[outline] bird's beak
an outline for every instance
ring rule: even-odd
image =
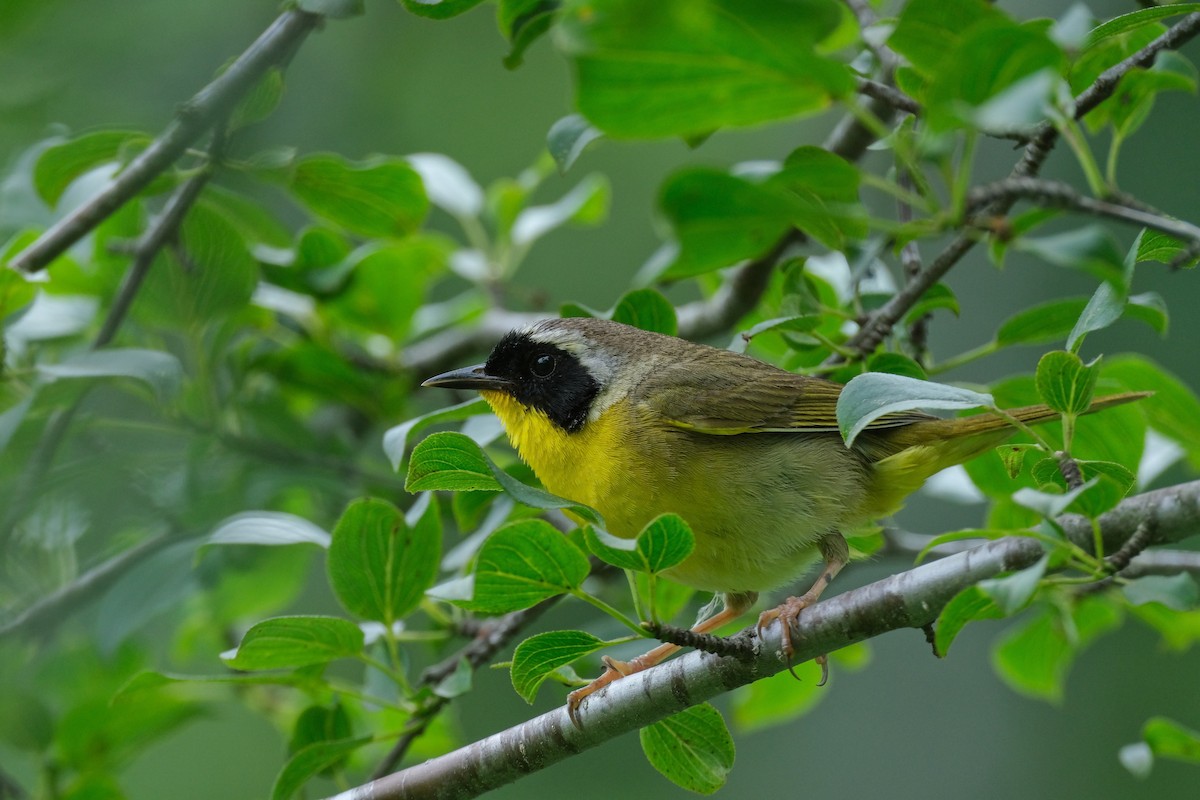
[[[481,364],[443,373],[425,380],[421,385],[425,387],[433,387],[457,389],[510,391],[513,385],[510,380],[486,373],[485,365]]]

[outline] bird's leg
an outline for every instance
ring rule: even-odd
[[[840,532],[834,531],[821,537],[817,544],[824,561],[824,568],[810,589],[800,597],[790,597],[777,607],[763,612],[760,616],[756,626],[760,638],[763,629],[776,620],[780,620],[782,624],[781,641],[783,656],[790,666],[794,650],[791,640],[792,626],[796,621],[801,611],[817,602],[822,593],[832,580],[849,561],[849,547]],[[821,686],[825,683],[827,676],[827,661],[823,654],[815,660],[822,666]]]
[[[592,693],[620,678],[649,668],[661,662],[680,649],[679,645],[666,643],[628,661],[620,661],[607,656],[601,657],[606,669],[602,675],[587,685],[570,693],[567,702],[568,713],[573,723],[579,728],[578,710],[583,700]],[[723,607],[721,611],[697,623],[691,630],[698,633],[709,633],[745,614],[757,598],[757,592],[725,593],[723,597]]]

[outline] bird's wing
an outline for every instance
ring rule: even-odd
[[[836,406],[843,385],[821,379],[793,374],[764,363],[730,353],[716,364],[710,359],[672,364],[654,371],[644,379],[639,391],[644,403],[667,424],[696,432],[718,435],[753,433],[820,433],[837,431]],[[885,415],[872,422],[867,429],[894,428],[934,418],[929,415],[914,411]]]

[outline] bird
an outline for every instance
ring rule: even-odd
[[[657,516],[671,512],[685,519],[695,536],[694,551],[680,564],[662,573],[670,580],[722,596],[723,609],[698,622],[692,630],[708,634],[749,611],[759,594],[792,582],[819,560],[823,567],[809,590],[759,615],[758,633],[776,621],[782,622],[782,655],[791,664],[791,629],[802,610],[814,603],[850,558],[843,532],[892,514],[933,474],[987,452],[1016,432],[1012,419],[1028,426],[1060,417],[1045,404],[958,418],[940,418],[915,410],[888,414],[873,421],[848,447],[840,433],[835,410],[843,385],[821,378],[796,374],[749,356],[599,318],[580,317],[543,320],[507,333],[495,345],[485,363],[446,372],[425,380],[422,386],[477,390],[499,419],[511,444],[549,492],[598,511],[611,535],[632,539]],[[568,696],[568,713],[577,726],[582,701],[613,681],[659,663],[680,648],[667,643],[627,662],[604,657],[605,673]],[[1130,392],[1095,399],[1088,412],[1139,399],[1145,393]]]

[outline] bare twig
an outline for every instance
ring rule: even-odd
[[[874,80],[863,78],[857,78],[857,92],[888,104],[897,110],[916,115],[921,114],[921,106],[916,100],[893,86]]]
[[[163,211],[147,228],[134,247],[134,258],[126,272],[121,286],[90,349],[95,351],[110,343],[122,323],[145,277],[162,247],[176,235],[180,225],[209,179],[212,163],[219,158],[219,152],[224,143],[224,135],[219,131],[214,137],[209,166],[190,178],[168,201]],[[0,521],[0,542],[6,541],[17,523],[27,511],[29,502],[42,482],[86,396],[85,388],[70,405],[53,413],[46,426]]]
[[[1055,454],[1059,470],[1069,490],[1079,489],[1084,483],[1078,462],[1063,450]]]
[[[280,15],[252,45],[221,74],[185,103],[164,132],[141,153],[109,184],[90,200],[56,223],[11,261],[12,266],[26,272],[35,272],[43,268],[141,190],[179,158],[202,134],[230,112],[239,99],[271,68],[285,61],[298,45],[324,17],[293,8]]]
[[[755,306],[768,285],[772,270],[790,248],[805,241],[804,233],[793,229],[781,237],[762,255],[737,268],[723,286],[709,298],[685,304],[677,309],[679,336],[691,339],[702,339],[726,330]],[[455,328],[440,332],[413,344],[404,350],[401,360],[416,381],[456,366],[473,354],[490,347],[508,331],[544,318],[544,314],[515,312],[493,307],[485,312],[479,322],[468,329]],[[855,115],[847,113],[822,145],[831,152],[849,161],[857,161],[877,136]],[[868,97],[867,112],[882,120],[890,120],[895,112],[891,104]]]
[[[1082,194],[1073,187],[1062,182],[1026,177],[1014,177],[971,190],[967,197],[967,211],[971,212],[997,203],[1026,199],[1043,206],[1070,209],[1160,231],[1195,245],[1200,245],[1200,226],[1166,216],[1125,195],[1117,196],[1109,200],[1096,199]]]
[[[968,231],[959,235],[913,280],[874,313],[846,344],[861,353],[869,353],[889,334],[895,325],[928,289],[936,283],[970,251],[976,242],[976,232]],[[1186,16],[1162,35],[1137,52],[1105,71],[1086,89],[1075,98],[1074,118],[1080,119],[1113,94],[1120,79],[1132,69],[1150,66],[1161,51],[1180,47],[1200,33],[1200,12]],[[1024,149],[1022,156],[1010,174],[1010,179],[1036,176],[1058,139],[1058,131],[1048,122],[1040,125]],[[1003,215],[1011,208],[1017,198],[1004,198],[987,207],[984,214]]]
[[[716,655],[736,658],[749,661],[754,658],[753,647],[744,639],[738,639],[703,633],[690,629],[657,622],[647,622],[642,624],[650,634],[661,641]]]
[[[54,629],[54,621],[70,614],[74,610],[87,604],[106,590],[131,569],[173,540],[168,534],[161,534],[145,540],[85,573],[22,611],[19,615],[0,626],[0,639],[19,634],[44,634]]]
[[[420,681],[423,686],[435,686],[455,671],[464,658],[473,669],[477,669],[488,662],[502,648],[525,627],[537,619],[548,609],[559,601],[561,597],[552,597],[530,608],[508,614],[485,623],[481,626],[474,640],[450,656],[426,669],[422,674]],[[436,695],[423,706],[375,770],[373,778],[378,779],[390,773],[401,761],[413,742],[423,734],[431,722],[450,700]]]
[[[562,707],[458,750],[337,795],[337,800],[385,800],[474,797],[717,695],[788,668],[780,653],[780,627],[771,625],[748,663],[697,651],[617,681],[587,699],[578,712],[583,725],[575,727]],[[797,662],[900,628],[927,626],[957,592],[983,579],[1031,565],[1045,553],[1036,539],[1015,537],[989,543],[826,600],[803,611],[791,636]],[[1130,498],[1099,520],[1107,544],[1117,549],[1146,520],[1153,531],[1152,541],[1176,540],[1192,535],[1200,524],[1200,480]],[[1087,544],[1092,532],[1089,520],[1067,516],[1060,521],[1072,540]],[[733,638],[753,645],[753,627]]]

